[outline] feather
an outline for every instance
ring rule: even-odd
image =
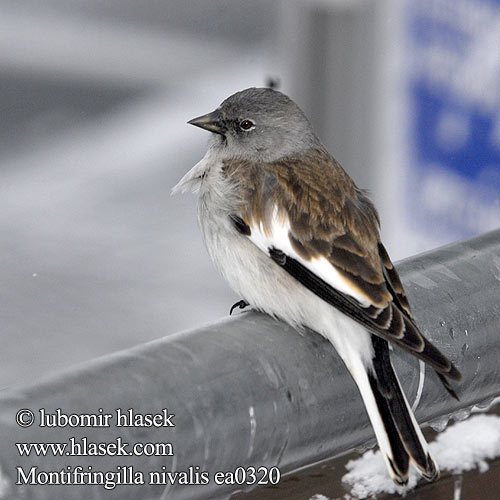
[[[218,268],[244,301],[298,328],[307,327],[325,336],[334,346],[352,375],[359,389],[390,473],[397,483],[404,484],[407,480],[410,460],[414,462],[424,476],[431,480],[439,476],[437,469],[391,365],[388,346],[390,342],[407,350],[433,367],[448,391],[456,396],[447,379],[460,380],[460,374],[450,361],[423,336],[414,319],[400,279],[380,239],[378,214],[365,191],[361,190],[322,145],[304,114],[293,101],[283,94],[272,90],[251,88],[237,93],[227,99],[213,112],[189,122],[216,133],[205,158],[181,180],[175,190],[199,189],[198,216],[207,248]],[[253,128],[242,128],[242,117],[252,120]]]
[[[427,363],[441,375],[458,381],[462,377],[451,362],[423,336],[415,322],[400,279],[380,239],[378,215],[363,191],[357,189],[354,183],[328,153],[317,150],[312,150],[298,158],[287,158],[273,163],[258,163],[233,161],[225,163],[225,173],[238,187],[241,204],[237,215],[249,228],[250,234],[246,236],[263,252],[311,291],[365,327],[372,333],[407,350]],[[448,392],[456,396],[445,379],[441,379]]]

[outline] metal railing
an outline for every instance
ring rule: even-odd
[[[282,474],[366,443],[373,435],[356,386],[331,345],[316,333],[301,335],[284,324],[265,315],[250,311],[192,331],[183,332],[85,364],[72,370],[28,386],[4,390],[0,397],[0,499],[200,499],[227,498],[232,491],[250,489],[255,485],[226,485],[226,474],[240,467],[236,481],[252,482],[250,466],[257,468],[257,479],[267,474],[261,467],[278,467]],[[424,383],[415,414],[420,422],[446,418],[475,404],[485,404],[500,391],[500,229],[478,237],[454,244],[399,262],[398,268],[420,327],[430,340],[455,362],[463,375],[463,382],[455,385],[460,401],[450,398],[430,369],[422,373],[417,360],[395,349],[393,353],[394,364],[411,404]],[[49,449],[45,456],[37,456],[33,448],[29,457],[23,443],[63,443],[65,450]],[[78,485],[28,484],[61,481],[103,482],[108,471],[108,484]],[[110,443],[101,456],[81,455],[84,451],[98,453],[89,443]],[[158,414],[153,426],[141,415]],[[266,480],[276,480],[276,469],[272,469]],[[110,426],[72,426],[76,424],[106,424]],[[117,426],[117,419],[135,426]],[[32,410],[34,422],[27,426],[32,416],[22,408]],[[133,413],[138,420],[125,422]],[[60,427],[40,426],[57,422]],[[86,479],[75,470],[89,474]],[[59,422],[54,421],[58,408]],[[165,473],[176,470],[177,476]]]

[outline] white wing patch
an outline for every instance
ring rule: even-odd
[[[322,257],[313,258],[309,261],[302,258],[293,248],[289,237],[290,225],[288,217],[278,216],[278,209],[276,205],[273,208],[273,214],[270,228],[266,232],[262,222],[250,226],[251,232],[249,238],[260,250],[269,255],[269,248],[275,248],[282,251],[288,256],[296,260],[313,273],[338,291],[355,299],[364,307],[370,306],[371,302],[350,284],[335,268],[326,258]]]

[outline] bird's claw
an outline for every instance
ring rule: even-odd
[[[246,308],[249,304],[244,300],[243,299],[232,305],[232,306],[230,309],[230,313],[228,314],[232,315],[233,310],[236,308],[242,309]]]

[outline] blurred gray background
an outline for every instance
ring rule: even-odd
[[[0,386],[29,382],[42,374],[225,316],[236,298],[211,266],[196,226],[195,196],[170,196],[171,187],[203,156],[208,136],[185,122],[216,107],[226,96],[247,86],[262,86],[269,75],[277,5],[273,2],[261,1],[111,1],[23,1],[3,1],[0,6],[0,330]]]
[[[440,239],[408,229],[412,215],[404,212],[407,142],[404,124],[408,112],[404,97],[404,2],[349,0],[282,1],[248,0],[125,1],[53,0],[4,0],[0,5],[0,333],[0,386],[29,382],[45,373],[225,316],[237,298],[216,273],[204,249],[196,224],[195,196],[169,196],[179,178],[205,154],[207,134],[186,124],[189,119],[214,109],[225,97],[248,86],[264,86],[271,77],[303,107],[326,144],[361,186],[370,188],[382,215],[384,239],[396,259],[453,239],[440,231]]]

